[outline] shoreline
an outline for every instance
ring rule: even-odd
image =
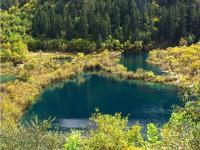
[[[146,82],[151,83],[157,83],[165,85],[171,85],[180,88],[181,86],[174,84],[175,78],[170,83],[165,75],[156,75],[150,71],[146,71],[142,69],[138,69],[136,72],[128,71],[126,67],[119,63],[119,56],[121,56],[121,52],[111,52],[105,51],[97,54],[93,54],[85,55],[83,53],[79,53],[76,55],[72,55],[72,62],[67,62],[61,63],[50,60],[56,58],[60,59],[68,56],[67,54],[62,55],[62,54],[57,55],[53,53],[46,55],[46,53],[39,54],[34,52],[35,57],[41,57],[39,58],[35,58],[37,63],[39,63],[32,67],[33,63],[31,61],[26,63],[22,68],[18,67],[15,73],[19,73],[23,72],[23,74],[17,74],[19,79],[9,83],[1,84],[2,110],[2,116],[1,121],[6,121],[6,122],[10,119],[11,126],[16,124],[21,117],[24,111],[28,109],[36,100],[36,96],[40,95],[41,91],[51,84],[66,80],[66,81],[74,77],[83,72],[92,71],[97,71],[100,75],[117,80],[134,80]],[[50,68],[46,69],[44,65],[50,65]],[[37,70],[38,65],[42,70]],[[28,72],[29,76],[25,77]],[[30,67],[27,70],[27,66]],[[10,105],[12,107],[6,107]],[[34,69],[30,68],[33,67]],[[15,91],[18,90],[18,92]]]

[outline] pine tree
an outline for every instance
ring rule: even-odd
[[[56,14],[55,28],[56,26],[56,37],[58,38],[62,37],[62,34],[61,34],[64,28],[64,26],[62,25],[64,25],[62,16],[58,14],[57,16]]]
[[[38,26],[36,17],[34,17],[32,21],[32,33],[34,36],[38,36],[39,32],[38,30]]]
[[[186,36],[187,31],[186,16],[186,5],[180,2],[179,4],[178,2],[179,12],[179,19],[178,28],[178,32],[179,38]]]
[[[46,35],[48,31],[48,24],[49,26],[48,22],[48,18],[49,20],[47,13],[45,11],[41,10],[39,13],[38,18],[38,29],[40,34],[42,34]]]
[[[198,1],[194,0],[141,0],[78,0],[74,1],[64,0],[52,1],[40,0],[38,3],[38,9],[36,8],[37,13],[34,16],[32,23],[32,35],[37,36],[42,36],[46,38],[66,37],[69,41],[73,38],[87,38],[97,42],[100,39],[105,40],[110,34],[121,41],[131,39],[132,43],[137,39],[148,43],[155,41],[159,44],[163,42],[173,44],[177,42],[182,37],[194,34],[197,39],[200,38],[200,6]],[[3,6],[10,5],[17,0],[9,0],[7,1],[3,0]],[[20,0],[19,3],[22,4],[27,0]]]
[[[124,40],[123,31],[121,27],[117,28],[116,28],[114,32],[114,37],[115,39],[119,39],[119,41],[123,41]]]
[[[130,6],[129,10],[130,8],[130,19],[131,29],[132,33],[135,33],[139,26],[139,19],[140,21],[139,14],[139,9],[138,11],[137,6],[135,0],[130,0],[129,8]]]
[[[191,2],[189,2],[188,5],[187,12],[186,10],[187,16],[186,15],[187,25],[187,31],[191,33],[193,32],[193,28],[195,24],[195,20],[196,10],[195,5]]]
[[[199,29],[200,23],[200,4],[196,4],[196,13],[194,21],[195,20],[194,22],[193,33],[196,37],[198,39],[200,39],[200,27]]]
[[[118,6],[114,6],[112,13],[112,18],[111,19],[113,26],[113,31],[114,31],[120,27],[120,10]]]
[[[102,44],[103,40],[101,34],[98,35],[97,44],[97,48],[100,48]]]
[[[50,8],[49,13],[49,23],[50,21],[49,25],[51,26],[49,26],[48,37],[55,38],[57,34],[56,27],[56,16],[54,8]]]
[[[80,16],[80,20],[78,24],[77,29],[79,32],[81,38],[88,38],[88,33],[89,27],[87,17],[85,14],[82,14],[81,18]]]
[[[72,22],[71,16],[69,15],[68,14],[66,21],[66,37],[69,41],[70,40],[73,38],[74,30],[74,26]]]
[[[105,18],[105,22],[106,26],[105,24],[106,28],[106,36],[109,36],[111,33],[111,23],[109,15],[106,13]]]
[[[92,25],[94,20],[95,14],[95,1],[93,0],[88,0],[88,4],[87,2],[88,6],[87,4],[88,8],[88,18],[89,32],[88,30],[89,34],[93,34],[91,33],[92,29]]]
[[[65,5],[63,4],[65,4],[63,0],[58,0],[56,3],[56,13],[63,14],[64,13]]]
[[[101,34],[101,30],[100,27],[101,29],[101,24],[100,19],[101,21],[101,16],[99,12],[96,12],[98,13],[94,16],[94,20],[91,26],[91,31],[93,39],[96,41],[98,40],[99,34]]]
[[[176,18],[175,13],[176,15],[175,10],[175,8],[173,7],[171,7],[169,11],[169,19],[168,28],[169,26],[168,31],[168,39],[172,41],[171,42],[175,40],[174,35],[175,37],[176,27]]]
[[[129,14],[129,9],[128,4],[129,6],[129,1],[127,0],[123,0],[122,3],[122,7],[119,8],[121,8],[120,12],[121,10],[121,16],[126,16],[124,15]],[[122,18],[121,17],[121,19],[122,19]],[[123,23],[124,23],[124,22],[123,21]]]
[[[168,12],[166,8],[164,7],[160,9],[161,11],[161,15],[159,25],[159,35],[161,39],[162,40],[166,39],[166,35],[168,34],[167,31],[168,25],[166,24],[170,22],[167,22],[168,14]]]
[[[108,15],[111,16],[112,7],[111,0],[107,0],[105,8]]]
[[[128,40],[130,37],[130,17],[127,13],[124,18],[123,25],[123,32],[125,40]]]

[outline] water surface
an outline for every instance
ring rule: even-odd
[[[44,91],[38,99],[38,102],[31,107],[27,112],[24,117],[25,120],[29,120],[33,115],[38,115],[39,119],[47,119],[51,116],[56,118],[63,127],[72,128],[77,128],[81,126],[87,126],[88,122],[87,121],[93,112],[94,114],[96,107],[104,114],[114,114],[117,112],[121,112],[123,116],[129,115],[130,122],[134,122],[138,120],[144,125],[149,122],[154,122],[160,124],[162,124],[168,120],[170,116],[171,110],[171,106],[179,103],[177,95],[177,89],[173,87],[156,84],[150,84],[142,83],[135,81],[119,81],[111,79],[97,75],[86,74],[86,75],[78,77],[74,80],[66,82],[62,82],[48,88]]]
[[[129,71],[135,71],[139,68],[141,68],[145,70],[152,71],[156,74],[161,74],[161,72],[159,68],[154,66],[150,64],[146,61],[149,55],[149,52],[137,52],[135,53],[123,54],[120,61],[124,66],[128,68]]]

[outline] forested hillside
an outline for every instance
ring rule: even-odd
[[[33,13],[32,26],[29,32],[34,38],[53,39],[61,38],[63,39],[70,40],[79,38],[88,39],[97,43],[97,46],[101,46],[103,42],[107,39],[109,35],[123,43],[128,42],[132,44],[138,44],[144,48],[150,48],[153,46],[157,46],[177,44],[181,38],[185,38],[189,44],[200,39],[200,2],[196,0],[125,0],[53,0],[49,1],[45,0],[38,0],[35,6],[35,12]],[[23,6],[29,0],[20,0],[18,4],[16,0],[3,0],[1,6],[4,10],[9,8],[13,5]]]

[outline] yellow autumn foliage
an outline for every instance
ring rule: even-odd
[[[149,63],[159,66],[162,70],[169,73],[170,75],[175,77],[176,78],[177,78],[176,82],[180,82],[181,85],[189,85],[194,83],[195,82],[200,82],[200,42],[197,43],[190,46],[171,47],[166,49],[167,50],[159,50],[161,49],[151,51],[150,54],[150,56],[148,60]]]

